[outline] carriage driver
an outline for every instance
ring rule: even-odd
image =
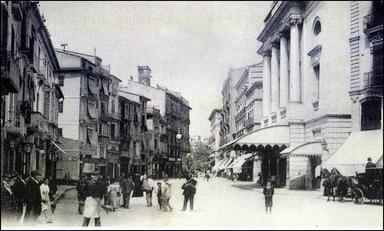
[[[370,156],[367,160],[368,161],[366,165],[366,170],[370,168],[375,168],[376,166],[376,164],[372,162],[372,160]]]

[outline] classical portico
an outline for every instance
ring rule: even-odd
[[[301,104],[302,100],[300,66],[300,29],[302,22],[302,17],[299,15],[291,15],[273,34],[274,35],[268,37],[259,51],[263,56],[264,60],[263,79],[263,117],[262,126],[269,126],[280,122],[286,118],[286,111],[289,105],[293,107]]]

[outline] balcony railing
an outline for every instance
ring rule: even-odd
[[[376,27],[383,26],[382,18],[378,17],[378,13],[377,15],[371,14],[364,16],[363,21],[364,31],[365,33],[371,31],[371,29]]]
[[[255,118],[252,117],[248,118],[245,122],[245,128],[247,128],[253,125],[254,123],[254,119]]]
[[[383,85],[383,74],[381,70],[381,72],[377,71],[374,71],[370,72],[364,73],[364,82],[363,87],[364,89],[369,88],[378,87],[382,87]]]
[[[47,120],[45,118],[40,112],[32,112],[31,115],[31,119],[30,128],[33,130],[40,131],[46,133],[48,133],[49,132]]]
[[[1,54],[1,71],[0,75],[1,81],[1,87],[2,91],[6,94],[11,93],[15,93],[19,92],[19,83],[20,71],[18,65],[12,55],[11,52],[7,51],[2,51]]]

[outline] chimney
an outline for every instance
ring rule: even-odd
[[[142,85],[150,86],[151,70],[148,66],[138,66],[138,79],[139,83],[144,84]]]

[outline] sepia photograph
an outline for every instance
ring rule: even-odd
[[[1,1],[0,65],[1,123],[1,230],[87,230],[92,229],[145,230],[268,230],[273,229],[304,230],[383,230],[383,0],[375,1],[74,1]]]

